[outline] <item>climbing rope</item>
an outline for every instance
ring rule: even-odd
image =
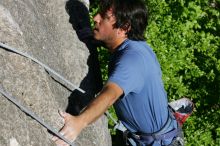
[[[27,58],[28,58],[37,63],[41,66],[46,70],[51,73],[51,74],[55,76],[65,83],[69,85],[72,88],[66,87],[69,88],[72,92],[75,89],[79,90],[80,92],[85,93],[85,91],[73,84],[62,76],[46,65],[36,59],[28,54],[23,52],[11,47],[0,42],[0,47],[7,50],[11,51]]]
[[[22,111],[33,118],[34,119],[43,126],[54,134],[67,143],[71,146],[74,146],[74,144],[72,143],[59,133],[58,131],[54,130],[54,128],[45,123],[42,119],[35,114],[29,109],[25,107],[17,100],[16,99],[16,98],[10,95],[10,94],[3,90],[2,86],[0,84],[0,93],[4,96],[14,104]]]

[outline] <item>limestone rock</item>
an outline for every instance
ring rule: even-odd
[[[66,0],[0,0],[0,42],[4,43],[29,54],[49,66],[57,72],[76,85],[84,88],[86,92],[93,96],[97,93],[100,88],[97,82],[97,75],[96,77],[97,68],[93,68],[91,64],[95,64],[94,60],[94,56],[90,60],[91,53],[84,43],[79,40],[74,30],[69,22],[69,17],[65,9]],[[64,110],[72,108],[75,113],[79,112],[92,98],[78,93],[78,91],[70,91],[51,77],[45,69],[29,59],[19,55],[0,48],[0,82],[1,86],[15,97],[24,105],[30,109],[39,116],[43,118],[45,122],[52,126],[58,131],[63,125],[62,120],[58,113],[58,109]],[[46,129],[30,117],[25,114],[8,100],[0,94],[0,146],[52,146],[56,145],[51,140],[51,136]],[[84,130],[76,140],[77,146],[110,146],[111,142],[109,132],[107,126],[107,118],[104,116]]]

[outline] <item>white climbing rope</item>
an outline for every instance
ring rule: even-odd
[[[79,90],[80,92],[85,93],[85,91],[73,84],[62,76],[53,70],[49,67],[33,57],[28,54],[23,52],[11,47],[0,42],[0,47],[3,48],[4,48],[18,54],[28,58],[42,66],[42,67],[53,75],[57,77],[61,80],[63,81],[71,87],[71,89],[69,90],[73,91],[75,89]]]
[[[47,124],[39,117],[29,109],[25,107],[14,97],[10,95],[10,94],[3,90],[2,86],[0,84],[0,93],[4,96],[14,104],[22,111],[33,118],[34,119],[43,126],[54,134],[67,143],[71,146],[76,146],[68,140],[62,135],[52,127]]]

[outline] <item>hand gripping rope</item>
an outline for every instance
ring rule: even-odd
[[[16,53],[20,55],[28,58],[37,63],[41,66],[46,70],[52,74],[52,76],[54,76],[58,78],[63,82],[69,85],[67,88],[72,91],[75,89],[83,93],[85,93],[86,92],[82,89],[73,84],[62,76],[56,72],[46,65],[34,58],[28,54],[11,47],[0,42],[0,48]],[[18,107],[24,112],[29,115],[43,126],[52,132],[60,138],[69,144],[73,146],[75,146],[72,144],[66,139],[61,135],[53,128],[49,126],[42,120],[38,117],[32,112],[28,109],[23,106],[9,94],[3,90],[1,86],[0,87],[0,91],[2,95],[3,95],[14,104]],[[116,125],[120,124],[112,117],[108,111],[105,112],[105,113],[115,124]],[[60,82],[61,81],[57,81],[59,82],[62,84],[64,84]],[[121,127],[120,125],[119,127]],[[118,130],[118,127],[117,128]]]

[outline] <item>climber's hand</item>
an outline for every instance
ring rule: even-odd
[[[73,26],[75,30],[79,30],[81,29],[88,28],[92,27],[90,25],[90,19],[89,12],[88,8],[84,5],[84,3],[78,0],[70,0],[66,2],[66,10],[70,17],[69,21]]]
[[[69,21],[72,25],[76,32],[79,39],[79,40],[83,41],[88,38],[93,37],[93,33],[90,22],[89,10],[88,9],[81,1],[77,0],[68,0],[66,4],[66,10],[69,15],[70,16]]]
[[[79,134],[81,132],[82,128],[82,126],[80,126],[80,122],[78,118],[67,113],[59,111],[60,114],[63,118],[65,122],[63,127],[60,131],[61,136],[62,135],[71,142],[73,142]],[[57,146],[69,146],[69,144],[68,144],[62,140],[55,136],[51,139],[56,143]]]

